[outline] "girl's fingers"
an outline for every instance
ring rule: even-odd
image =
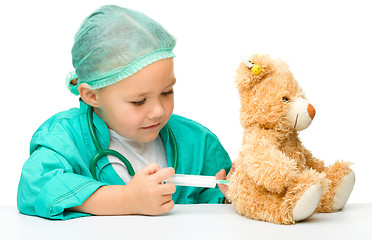
[[[161,169],[160,166],[155,163],[152,163],[146,166],[138,172],[138,173],[146,175],[152,175],[156,173]]]
[[[235,164],[233,161],[232,166],[226,178],[228,181],[231,176],[232,176],[236,169]]]
[[[153,176],[158,183],[161,183],[175,174],[175,172],[174,168],[170,167],[166,168],[161,169],[157,172],[153,174]]]
[[[223,169],[221,169],[215,176],[217,180],[225,180],[226,178],[226,171]]]
[[[173,200],[171,199],[169,200],[164,202],[161,206],[161,208],[160,206],[162,212],[165,213],[170,211],[174,208],[174,204],[175,205]]]
[[[172,200],[172,194],[167,194],[169,195],[165,195],[161,196],[161,203],[162,205]]]
[[[172,183],[167,183],[165,184],[161,184],[161,186],[159,186],[159,190],[162,196],[163,195],[174,194],[176,191],[176,186]]]

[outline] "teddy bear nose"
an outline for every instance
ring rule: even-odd
[[[310,104],[308,104],[307,110],[310,118],[313,119],[315,116],[316,112],[314,107]]]

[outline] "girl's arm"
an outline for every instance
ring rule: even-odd
[[[156,215],[168,212],[173,209],[174,203],[172,199],[172,194],[177,190],[173,183],[162,184],[163,181],[174,175],[175,172],[173,168],[168,168],[162,169],[156,164],[154,163],[147,166],[137,173],[129,183],[125,186],[119,185],[115,185],[103,186],[98,189],[88,198],[84,201],[82,205],[70,208],[67,210],[71,211],[87,213],[95,215],[124,215],[133,214]]]

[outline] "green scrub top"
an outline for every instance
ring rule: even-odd
[[[65,211],[65,209],[80,205],[101,186],[108,185],[126,185],[109,163],[107,156],[102,157],[97,163],[98,182],[93,178],[89,170],[91,158],[97,153],[88,129],[87,118],[87,105],[80,99],[80,108],[75,108],[56,114],[44,123],[33,135],[30,146],[30,156],[23,167],[18,188],[17,203],[18,208],[21,213],[53,219],[68,219],[91,215],[83,213]],[[213,176],[222,169],[229,171],[232,163],[227,153],[215,135],[205,127],[193,121],[177,115],[172,115],[168,123],[174,133],[178,148],[179,156],[176,174],[204,175]],[[212,189],[191,187],[177,186],[177,190],[171,197],[176,204],[215,203],[223,203],[224,197],[217,187]],[[104,149],[108,149],[110,137],[109,131],[105,123],[94,113],[93,120],[99,142]],[[167,129],[163,128],[160,133],[168,161],[168,166],[172,166],[174,161],[172,147]]]

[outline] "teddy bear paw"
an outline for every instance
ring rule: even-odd
[[[334,210],[338,210],[342,209],[345,205],[353,189],[355,181],[355,175],[353,171],[352,171],[347,175],[345,176],[338,186],[336,193],[335,193],[333,206],[332,206]]]
[[[312,215],[317,207],[321,197],[322,191],[321,184],[319,183],[312,186],[307,190],[305,192],[296,204],[296,205],[293,210],[293,218],[295,222],[298,222],[306,219]]]

